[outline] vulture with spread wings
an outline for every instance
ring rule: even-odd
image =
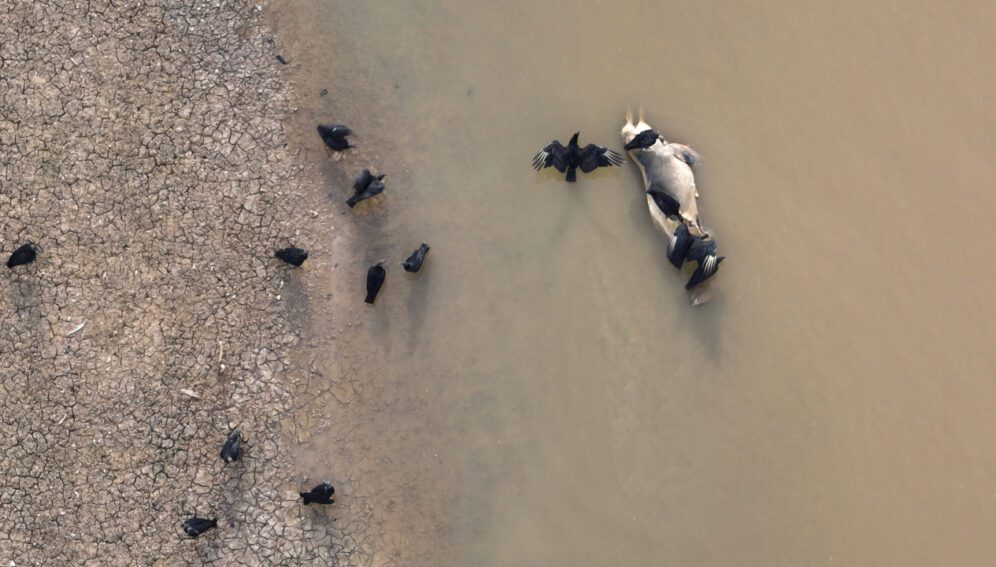
[[[589,144],[581,149],[578,144],[579,132],[576,132],[571,138],[567,146],[562,145],[559,140],[555,140],[537,153],[533,160],[533,167],[538,171],[544,168],[553,166],[559,171],[566,174],[565,178],[567,182],[576,182],[576,171],[579,167],[584,173],[589,173],[599,167],[614,166],[620,166],[626,158],[616,152],[593,144]]]

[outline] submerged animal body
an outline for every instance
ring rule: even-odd
[[[576,171],[579,167],[584,173],[589,173],[599,167],[620,166],[624,161],[624,157],[616,152],[593,144],[581,148],[578,143],[579,132],[576,132],[571,138],[567,146],[563,146],[559,140],[554,140],[534,156],[533,167],[538,171],[544,168],[552,166],[565,175],[566,182],[576,182]]]
[[[700,161],[698,154],[687,146],[667,141],[640,118],[635,123],[629,113],[621,132],[627,151],[639,168],[643,177],[648,207],[655,227],[668,237],[667,257],[671,264],[680,269],[686,261],[695,261],[698,265],[685,286],[685,290],[692,290],[713,276],[725,258],[717,255],[717,244],[701,226],[697,201],[698,194],[693,169]],[[690,299],[696,305],[708,300],[708,293],[695,289]]]

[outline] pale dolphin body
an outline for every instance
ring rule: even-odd
[[[629,155],[638,166],[642,174],[646,191],[653,189],[662,190],[675,199],[680,206],[679,213],[686,219],[691,235],[705,236],[705,231],[701,228],[696,198],[698,194],[692,167],[699,159],[698,154],[688,146],[666,141],[661,137],[649,147],[628,150]],[[647,194],[646,199],[655,227],[670,239],[681,220],[676,218],[668,218],[661,210],[651,195]],[[634,123],[631,113],[627,113],[626,120],[621,132],[624,143],[628,144],[640,133],[653,128],[641,119]]]
[[[696,187],[693,168],[699,161],[699,155],[686,145],[666,141],[662,136],[658,136],[651,146],[627,150],[630,156],[639,168],[643,177],[647,203],[654,226],[673,243],[676,229],[683,223],[682,219],[675,216],[669,217],[664,213],[649,193],[650,189],[662,190],[673,198],[679,204],[679,213],[692,235],[705,237],[709,234],[701,227],[697,203],[698,192]],[[642,111],[636,122],[628,111],[621,132],[624,144],[629,144],[640,133],[653,128],[643,120]],[[710,287],[711,281],[707,281],[692,289],[688,298],[694,306],[707,302],[711,297]]]

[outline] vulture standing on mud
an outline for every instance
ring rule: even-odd
[[[400,262],[406,272],[417,273],[421,268],[427,253],[431,249],[427,243],[422,243],[420,247],[413,252],[405,261]]]
[[[382,174],[374,176],[369,169],[363,169],[355,178],[353,188],[354,194],[358,194],[364,191],[369,186],[371,182],[381,180],[386,176]]]
[[[339,124],[333,124],[329,125],[318,125],[317,130],[323,141],[329,148],[335,151],[342,151],[356,146],[351,146],[346,138],[351,134],[351,130],[347,126]]]
[[[232,463],[240,459],[241,453],[241,445],[242,439],[240,430],[237,428],[233,431],[232,431],[226,440],[220,452],[221,459],[227,464]]]
[[[299,492],[299,495],[302,497],[304,506],[312,503],[323,504],[333,504],[335,499],[331,498],[335,491],[333,485],[327,481],[325,481],[311,489],[309,492]]]
[[[620,166],[626,158],[610,149],[590,144],[581,149],[578,144],[579,132],[576,132],[571,138],[567,146],[563,146],[557,139],[553,141],[534,156],[533,167],[538,171],[544,168],[552,166],[565,175],[566,182],[575,182],[577,167],[585,173],[589,173],[599,167],[614,166]]]
[[[386,260],[382,260],[368,269],[366,284],[367,293],[364,303],[373,304],[386,278],[386,270],[383,266]]]
[[[384,191],[385,187],[383,181],[385,174],[374,176],[368,169],[364,169],[355,178],[353,187],[354,193],[345,203],[352,208],[358,203],[373,197]]]
[[[288,247],[276,251],[274,255],[277,258],[295,267],[300,267],[308,257],[308,251],[295,247]]]
[[[9,268],[13,268],[17,266],[29,264],[35,261],[40,248],[33,243],[29,242],[19,247],[14,251],[6,262],[6,266]]]
[[[214,519],[209,519],[197,517],[193,517],[184,521],[182,525],[185,532],[192,538],[196,538],[211,529],[217,527],[217,521]]]

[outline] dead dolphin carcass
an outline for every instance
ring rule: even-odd
[[[693,304],[704,303],[709,297],[702,285],[716,273],[724,257],[717,255],[715,242],[701,224],[697,202],[698,192],[693,169],[700,161],[699,155],[688,146],[668,141],[644,121],[642,114],[635,123],[631,113],[627,113],[626,122],[621,131],[625,148],[642,173],[648,208],[655,227],[669,238],[668,258],[678,269],[687,261],[698,262],[697,268],[686,286],[691,291],[690,298]]]

